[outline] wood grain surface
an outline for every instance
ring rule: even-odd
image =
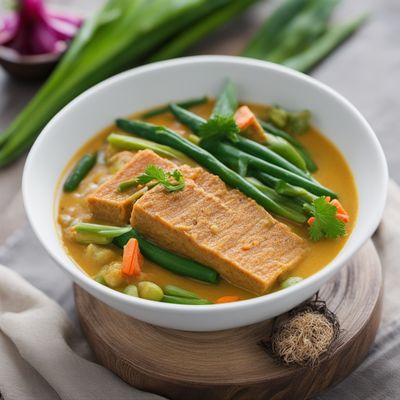
[[[361,363],[373,342],[379,325],[381,308],[382,286],[381,265],[373,244],[369,241],[337,277],[321,289],[319,296],[338,317],[341,325],[341,333],[332,350],[315,369],[279,366],[257,343],[262,339],[270,336],[271,320],[238,329],[204,333],[179,331],[156,327],[139,321],[124,315],[104,304],[76,286],[75,299],[83,330],[100,363],[110,369],[128,383],[138,388],[160,394],[174,400],[201,399],[213,400],[244,399],[294,399],[299,400],[309,398],[343,379]]]

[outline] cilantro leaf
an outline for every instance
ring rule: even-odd
[[[315,241],[325,238],[334,239],[346,235],[345,223],[337,218],[336,219],[337,209],[334,205],[330,204],[326,201],[324,197],[319,197],[313,201],[312,206],[312,214],[315,219],[312,223],[309,229],[309,234],[311,239]]]
[[[208,139],[227,138],[234,142],[238,142],[238,137],[240,130],[232,116],[218,115],[214,115],[205,123],[200,127],[199,131],[199,135],[203,140]]]
[[[131,187],[148,184],[149,182],[156,181],[156,182],[152,187],[158,184],[162,184],[167,190],[171,192],[181,190],[185,187],[185,181],[183,176],[179,170],[174,170],[172,173],[166,172],[161,168],[152,164],[147,166],[144,174],[141,175],[134,179],[125,181],[119,184],[118,189],[121,192]]]

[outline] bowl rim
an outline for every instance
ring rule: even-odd
[[[315,285],[326,276],[331,277],[350,259],[350,255],[340,262],[334,262],[341,254],[343,249],[324,267],[299,283],[286,289],[248,299],[230,303],[205,305],[201,307],[194,305],[183,305],[157,302],[125,295],[115,290],[99,284],[81,270],[71,257],[67,254],[69,261],[65,262],[47,243],[38,226],[34,222],[34,209],[29,204],[28,188],[29,184],[28,177],[36,153],[58,120],[78,103],[83,101],[88,97],[96,95],[97,91],[113,85],[117,82],[167,67],[179,66],[202,63],[224,63],[260,67],[276,71],[307,82],[333,97],[344,105],[361,124],[363,129],[370,137],[374,144],[375,151],[380,164],[382,174],[380,182],[382,193],[379,204],[375,204],[375,212],[374,217],[368,220],[367,227],[363,234],[364,238],[354,244],[353,256],[372,235],[381,219],[386,201],[389,176],[387,162],[382,148],[373,130],[361,113],[343,96],[327,85],[307,75],[284,66],[264,61],[235,56],[205,55],[198,55],[157,62],[131,69],[113,76],[95,85],[82,93],[60,110],[45,126],[36,140],[29,153],[24,167],[22,181],[22,190],[24,205],[31,226],[42,245],[53,259],[74,281],[80,285],[82,281],[89,287],[92,292],[103,293],[115,301],[144,307],[181,313],[219,312],[223,310],[235,309],[239,311],[271,301],[278,301],[296,292],[302,292],[305,288]],[[54,202],[56,199],[58,186],[53,191]],[[58,236],[53,214],[54,234]],[[357,230],[357,223],[353,231]]]

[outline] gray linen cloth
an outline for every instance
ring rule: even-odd
[[[76,318],[72,301],[71,283],[44,252],[28,226],[13,236],[0,251],[0,262],[9,267],[0,266],[0,391],[6,400],[36,400],[59,399],[65,400],[140,399],[160,399],[159,396],[144,393],[130,387],[116,376],[93,361],[93,356],[85,340],[73,322]],[[400,371],[397,367],[400,363],[400,323],[397,318],[399,314],[398,289],[400,285],[400,271],[398,267],[398,257],[400,245],[400,189],[393,181],[390,186],[389,197],[383,220],[374,240],[382,261],[385,275],[385,291],[383,319],[376,342],[365,362],[343,382],[319,397],[320,400],[372,400],[400,398]],[[65,307],[69,315],[55,302],[34,286],[39,288]],[[17,272],[27,278],[33,286],[17,274]]]

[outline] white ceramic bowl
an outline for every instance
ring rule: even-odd
[[[214,56],[198,56],[157,63],[134,69],[110,78],[87,91],[70,103],[53,118],[41,133],[31,150],[26,163],[23,178],[23,192],[26,211],[34,231],[49,253],[73,281],[100,300],[120,311],[141,320],[164,327],[193,331],[211,331],[243,326],[273,317],[294,307],[313,295],[322,285],[338,272],[372,234],[380,221],[386,198],[388,174],[384,154],[374,133],[364,118],[346,99],[325,85],[305,75],[274,64],[236,57]],[[216,95],[225,77],[231,77],[237,85],[241,100],[259,103],[271,103],[280,104],[290,109],[312,109],[316,124],[341,150],[351,167],[355,178],[359,195],[359,214],[353,233],[338,256],[320,271],[297,285],[284,290],[249,300],[226,304],[205,306],[185,306],[148,301],[124,295],[97,283],[86,275],[65,252],[56,231],[55,200],[57,183],[64,167],[76,151],[91,137],[118,117],[171,101],[185,99],[206,94]]]

